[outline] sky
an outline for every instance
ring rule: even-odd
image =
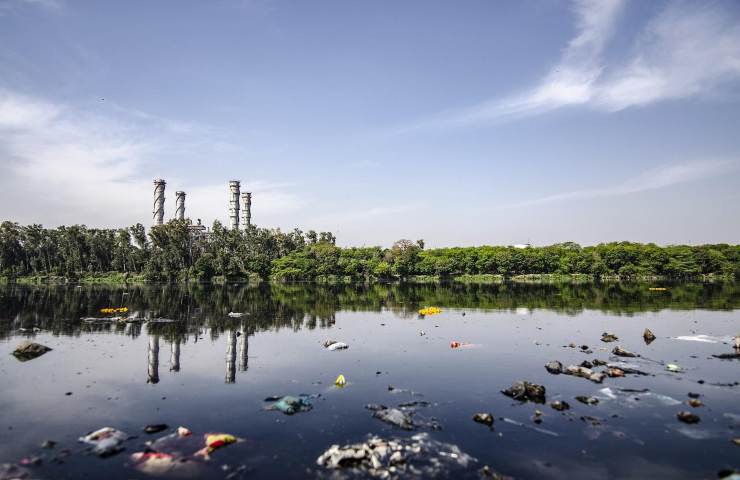
[[[252,219],[259,227],[334,231],[340,245],[390,245],[399,238],[424,239],[428,246],[549,244],[571,240],[586,245],[612,241],[636,241],[663,244],[740,243],[740,4],[736,1],[539,0],[397,1],[170,0],[113,2],[94,0],[0,0],[0,219],[55,227],[66,223],[108,228],[152,223],[153,178],[167,180],[165,219],[175,216],[175,190],[187,192],[186,215],[209,224],[228,221],[228,180],[241,179],[242,191],[253,191]]]

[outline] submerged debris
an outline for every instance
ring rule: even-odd
[[[405,430],[411,430],[416,427],[411,416],[413,415],[413,411],[409,413],[403,411],[397,408],[389,408],[382,405],[367,405],[366,408],[374,411],[373,416],[385,422]]]
[[[499,473],[494,471],[487,465],[486,465],[479,470],[479,476],[485,479],[502,480],[513,480],[513,478]]]
[[[687,404],[694,408],[696,408],[704,406],[703,402],[701,400],[694,398],[690,398],[687,402]]]
[[[536,403],[545,403],[546,390],[544,386],[524,381],[518,381],[509,388],[501,391],[503,394],[519,401],[532,401]]]
[[[310,401],[311,396],[304,394],[296,396],[268,397],[264,401],[275,401],[264,409],[269,410],[277,410],[287,415],[291,415],[296,413],[309,411],[312,409],[312,405]]]
[[[144,427],[144,432],[150,434],[152,434],[160,432],[168,429],[169,428],[167,424],[151,424]]]
[[[187,457],[181,457],[166,453],[160,452],[146,451],[148,452],[135,452],[130,457],[133,463],[133,468],[145,474],[153,476],[166,476],[196,478],[202,475],[204,467],[203,463]]]
[[[557,361],[551,361],[546,364],[545,367],[548,372],[552,374],[558,374],[562,373],[563,370],[563,366],[561,362]]]
[[[323,344],[324,348],[331,351],[350,348],[349,347],[349,345],[343,342],[336,341],[331,339],[329,339],[323,342]]]
[[[596,383],[602,383],[602,382],[606,374],[599,372],[595,372],[588,368],[580,366],[576,366],[570,365],[563,373],[569,375],[576,376],[586,378]]]
[[[553,402],[552,403],[551,401],[550,406],[557,411],[563,411],[567,410],[571,407],[570,406],[567,402],[559,400]]]
[[[366,442],[341,446],[334,444],[317,459],[317,464],[328,469],[352,469],[354,473],[377,478],[382,478],[411,476],[423,478],[442,477],[452,477],[455,470],[464,469],[477,460],[460,450],[457,446],[433,440],[425,432],[408,438],[392,438],[387,440],[376,436],[370,436]]]
[[[644,342],[649,345],[652,342],[657,338],[653,333],[652,331],[647,328],[645,328],[643,335]]]
[[[13,464],[7,463],[2,463],[0,466],[0,480],[16,480],[29,479],[33,478],[30,471],[22,467]]]
[[[737,353],[727,353],[711,355],[714,357],[720,359],[728,360],[729,359],[740,359],[740,352],[735,352]]]
[[[619,338],[613,333],[607,332],[603,332],[605,333],[602,333],[601,341],[606,343],[613,342],[619,340]]]
[[[27,341],[22,341],[11,354],[21,361],[26,361],[34,359],[52,350],[51,348],[38,343]]]
[[[638,357],[639,355],[632,352],[630,352],[624,349],[620,346],[616,346],[612,351],[613,354],[618,356],[627,357]]]
[[[119,452],[122,450],[121,444],[128,439],[128,435],[121,431],[111,427],[104,427],[79,438],[79,441],[93,446],[94,453],[102,457],[109,456]]]
[[[490,426],[492,426],[494,422],[494,418],[492,414],[488,413],[477,413],[472,417],[475,422],[483,424]]]
[[[690,412],[686,411],[681,411],[677,413],[678,420],[688,424],[694,424],[700,422],[700,417]]]

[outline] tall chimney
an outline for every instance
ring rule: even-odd
[[[182,221],[185,217],[185,201],[186,193],[183,191],[176,191],[176,211],[175,218]]]
[[[230,229],[239,229],[239,213],[240,209],[239,205],[240,189],[240,182],[237,180],[230,180],[229,183],[229,207]]]
[[[154,204],[153,217],[154,225],[163,225],[164,213],[165,189],[166,182],[162,179],[155,179],[153,183],[154,183]]]
[[[242,216],[242,221],[244,229],[248,229],[251,225],[251,192],[246,192],[241,195],[243,205]]]

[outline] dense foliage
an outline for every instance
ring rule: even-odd
[[[193,230],[187,220],[173,220],[164,225],[152,227],[148,234],[141,224],[123,229],[93,229],[78,225],[47,230],[39,225],[22,226],[9,222],[0,223],[0,274],[7,277],[32,276],[58,276],[70,278],[113,272],[142,276],[151,281],[230,279],[245,278],[252,275],[265,279],[270,277],[281,280],[302,281],[331,278],[374,279],[407,278],[413,276],[455,277],[465,275],[499,275],[505,277],[534,274],[584,274],[596,276],[692,278],[709,275],[729,277],[740,275],[740,245],[665,246],[624,242],[617,242],[584,247],[571,242],[542,247],[521,248],[492,246],[425,249],[423,241],[400,240],[387,250],[381,247],[341,248],[335,245],[335,237],[329,232],[289,232],[253,227],[246,230],[229,230],[216,221],[208,234]]]

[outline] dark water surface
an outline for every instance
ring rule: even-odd
[[[315,461],[330,445],[363,442],[369,435],[406,438],[423,431],[432,439],[456,446],[476,460],[466,466],[438,472],[445,477],[476,478],[482,466],[516,478],[715,478],[722,469],[740,468],[740,447],[731,442],[740,436],[740,360],[719,360],[711,355],[732,352],[731,339],[740,333],[740,289],[737,283],[669,285],[667,292],[648,291],[648,285],[484,285],[267,286],[26,287],[0,286],[0,464],[41,456],[41,465],[26,467],[33,478],[154,478],[134,469],[129,454],[143,450],[144,442],[171,433],[178,425],[187,426],[198,439],[206,432],[226,432],[246,440],[214,452],[201,478],[289,478],[342,476],[353,471],[329,471]],[[606,378],[601,385],[582,378],[548,373],[543,366],[552,359],[573,366],[592,359],[628,361],[650,375]],[[77,438],[106,425],[138,437],[124,442],[125,451],[104,459],[91,454]],[[419,429],[407,432],[374,418],[365,404],[397,405],[414,400],[431,402],[415,409]],[[100,316],[100,308],[126,306],[133,317],[172,319],[172,323],[114,324],[81,322],[80,317]],[[290,415],[264,409],[266,396],[316,394],[311,411]],[[547,404],[518,403],[499,392],[519,379],[546,386]],[[10,352],[25,338],[54,349],[39,358],[20,363]],[[496,419],[493,429],[470,420],[475,412],[491,412]],[[679,423],[675,414],[684,409],[700,416],[699,424]],[[321,343],[329,338],[349,343],[348,350],[326,351]],[[171,430],[153,435],[142,433],[144,424],[167,423]],[[615,345],[640,354],[639,358],[621,359],[610,354]],[[705,406],[694,408],[686,404],[689,392],[698,393]],[[594,407],[577,402],[577,395],[597,396],[601,401]],[[572,409],[561,413],[548,406],[554,400],[566,400]],[[426,305],[443,308],[440,314],[423,317],[417,311]],[[641,334],[649,327],[658,338],[647,346]],[[614,344],[599,341],[605,330],[620,337]],[[705,342],[675,339],[698,334],[709,335]],[[343,389],[333,385],[339,373],[349,381]],[[46,439],[58,442],[53,450],[39,447]],[[540,425],[531,420],[537,408],[544,413]],[[667,372],[665,363],[678,364],[684,371]],[[620,389],[649,389],[649,394],[624,392]],[[473,345],[453,349],[452,340]],[[442,430],[429,427],[432,417],[440,423]],[[229,318],[228,312],[245,312],[242,318]],[[579,346],[587,345],[594,353],[584,353]],[[409,391],[389,392],[388,385]],[[61,462],[53,459],[68,450]]]

